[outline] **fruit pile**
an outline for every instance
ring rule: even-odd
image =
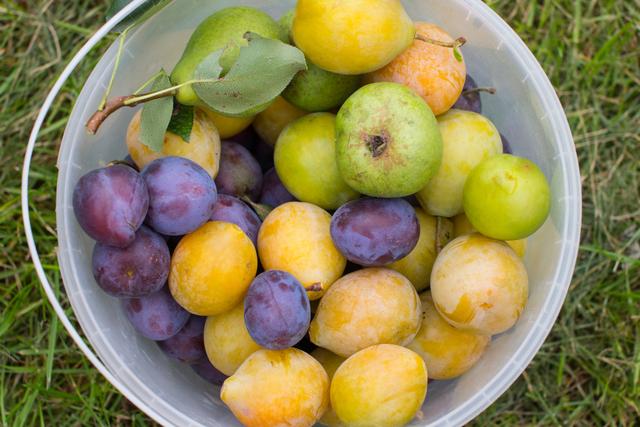
[[[468,75],[460,49],[462,43],[434,24],[412,22],[398,0],[341,0],[339,9],[322,0],[299,0],[296,8],[277,22],[259,10],[245,7],[224,8],[205,20],[195,31],[171,77],[160,75],[150,95],[130,99],[130,107],[151,99],[131,120],[126,139],[129,157],[84,175],[76,185],[72,203],[79,224],[96,243],[92,261],[96,283],[108,294],[119,298],[128,319],[139,333],[156,342],[167,355],[189,365],[208,381],[222,386],[220,397],[245,426],[310,426],[319,421],[330,426],[401,426],[419,414],[430,380],[447,380],[464,374],[483,356],[493,336],[512,328],[526,307],[529,282],[523,260],[526,238],[540,228],[549,213],[550,191],[544,175],[532,161],[510,154],[507,143],[481,109],[480,89]],[[268,85],[264,82],[297,61],[297,51],[305,65]],[[222,77],[205,85],[202,73],[215,68]],[[249,63],[269,69],[257,69],[245,79],[239,69]],[[94,131],[107,116],[100,110],[87,126]],[[234,92],[215,83],[235,81]],[[170,94],[169,104],[163,104],[162,93]]]

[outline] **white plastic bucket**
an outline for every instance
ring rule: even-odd
[[[530,276],[530,297],[525,312],[515,327],[494,339],[488,351],[473,369],[457,380],[431,383],[423,411],[425,417],[410,424],[415,426],[461,425],[473,418],[499,397],[522,372],[540,347],[558,315],[570,282],[578,249],[581,208],[579,169],[571,134],[559,100],[542,69],[526,46],[508,25],[480,0],[408,0],[403,2],[413,19],[438,23],[454,36],[465,36],[469,41],[463,49],[469,72],[480,85],[497,87],[498,95],[483,97],[484,112],[509,140],[515,153],[532,159],[542,168],[551,183],[553,201],[550,218],[530,240],[525,260]],[[23,175],[23,214],[28,241],[38,274],[53,306],[72,337],[100,372],[130,400],[155,420],[165,425],[188,426],[216,426],[239,425],[218,398],[218,390],[197,377],[190,368],[167,358],[154,343],[136,334],[124,316],[118,301],[104,294],[96,285],[91,272],[90,254],[94,243],[81,230],[72,213],[72,190],[81,175],[127,153],[124,140],[127,125],[135,111],[123,109],[105,122],[97,136],[88,136],[83,125],[97,106],[107,84],[116,53],[115,45],[108,50],[85,84],[67,124],[58,159],[57,226],[59,245],[59,261],[65,289],[78,321],[96,354],[90,349],[64,313],[51,288],[40,262],[29,221],[28,202],[28,174],[32,155],[40,128],[53,100],[75,67],[115,24],[145,0],[135,0],[96,34],[76,55],[50,93],[36,122],[27,150]],[[240,4],[259,7],[277,17],[294,5],[295,0],[178,0],[132,33],[127,40],[113,94],[128,94],[161,67],[171,70],[196,25],[217,9]]]

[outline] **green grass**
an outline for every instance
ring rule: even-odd
[[[504,0],[488,2],[510,23],[532,49],[556,87],[572,126],[582,174],[584,205],[581,249],[573,282],[557,324],[536,358],[512,388],[474,422],[478,425],[612,425],[631,426],[640,424],[640,177],[640,5],[637,0]],[[28,134],[40,106],[55,77],[87,37],[99,26],[106,8],[106,0],[47,1],[2,0],[0,7],[0,226],[0,426],[43,425],[143,425],[152,424],[92,368],[67,335],[48,304],[28,257],[19,207],[19,177]],[[40,138],[31,176],[34,231],[48,272],[55,286],[61,286],[55,255],[56,247],[54,201],[56,177],[55,158],[67,115],[99,52],[80,67],[57,99]]]

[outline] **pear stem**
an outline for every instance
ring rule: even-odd
[[[134,107],[140,104],[152,101],[158,99],[175,95],[180,88],[199,83],[212,83],[221,79],[195,79],[159,91],[147,93],[142,95],[134,94],[126,96],[122,96],[116,97],[107,101],[102,109],[95,112],[86,123],[86,128],[90,134],[96,134],[103,122],[113,113],[124,107]]]
[[[456,49],[463,46],[466,42],[466,38],[462,37],[457,38],[454,42],[447,42],[438,40],[423,36],[419,34],[415,34],[415,39],[428,43],[439,46],[443,47]]]
[[[490,87],[477,87],[475,88],[469,89],[462,92],[461,96],[462,96],[478,92],[485,92],[493,95],[497,92],[496,88]]]

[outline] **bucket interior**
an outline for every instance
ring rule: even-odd
[[[514,328],[494,338],[487,352],[473,369],[456,380],[431,382],[423,410],[424,419],[413,421],[412,425],[459,424],[468,420],[492,402],[515,380],[536,352],[554,321],[565,294],[573,267],[578,239],[579,194],[575,155],[563,112],[546,78],[523,43],[479,0],[454,0],[435,2],[412,0],[403,2],[414,20],[433,22],[441,26],[454,37],[465,36],[468,42],[463,49],[468,71],[480,85],[497,87],[496,96],[482,94],[483,112],[509,140],[515,154],[535,160],[550,181],[552,189],[552,213],[544,226],[529,239],[525,262],[529,273],[530,287],[529,301],[522,317]],[[153,418],[175,425],[239,425],[218,398],[219,389],[201,380],[189,367],[167,358],[153,342],[138,335],[126,319],[117,300],[102,293],[92,276],[90,256],[94,243],[81,229],[75,219],[71,204],[74,185],[83,174],[126,155],[125,136],[127,125],[136,110],[124,108],[106,121],[97,136],[88,136],[83,125],[98,105],[109,79],[116,48],[112,46],[94,70],[81,93],[68,123],[60,151],[57,208],[60,264],[65,287],[79,323],[95,350],[107,366],[128,387],[128,392],[138,396],[154,409]],[[228,6],[243,5],[258,7],[278,18],[295,3],[291,0],[217,1],[177,0],[128,37],[112,94],[117,95],[129,94],[161,67],[171,71],[194,28],[214,11]]]

